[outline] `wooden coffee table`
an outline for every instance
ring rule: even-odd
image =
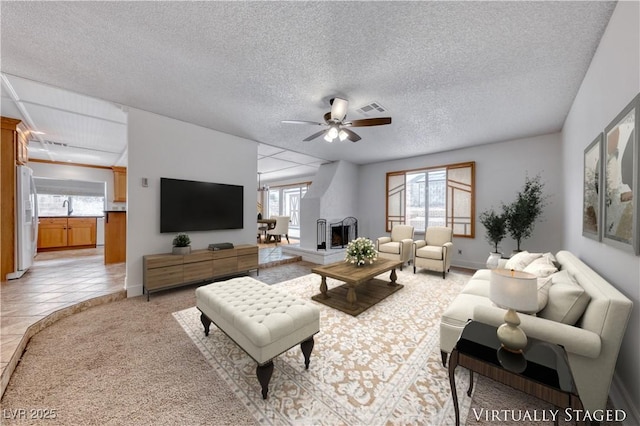
[[[379,258],[372,264],[368,264],[358,267],[353,264],[344,261],[312,268],[312,272],[321,275],[320,294],[313,296],[313,300],[354,316],[356,316],[395,292],[402,288],[403,284],[397,284],[396,269],[401,266],[403,262]],[[344,282],[345,284],[329,290],[326,283],[327,276]],[[390,271],[390,281],[375,279],[377,275]]]

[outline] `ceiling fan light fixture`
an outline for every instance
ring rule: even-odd
[[[330,133],[325,134],[324,139],[324,140],[330,143],[333,142],[334,138],[332,138],[329,134]]]
[[[335,126],[331,126],[331,127],[327,133],[327,137],[328,136],[333,140],[337,137],[338,137],[339,132],[337,127]]]
[[[345,118],[348,106],[348,101],[344,99],[335,97],[330,101],[331,107],[331,120],[341,121]]]
[[[348,133],[342,129],[341,129],[338,134],[339,140],[342,141],[346,140],[348,137]]]

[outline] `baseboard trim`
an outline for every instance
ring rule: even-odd
[[[640,408],[635,406],[633,401],[629,397],[629,393],[617,374],[614,374],[609,395],[612,402],[616,409],[620,409],[624,411],[627,416],[623,423],[624,426],[634,426],[640,424]]]
[[[143,285],[139,284],[141,285],[131,286],[126,285],[127,294],[127,298],[141,296],[144,294],[143,289]]]

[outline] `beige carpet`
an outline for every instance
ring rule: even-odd
[[[277,357],[267,401],[261,398],[260,387],[255,374],[256,363],[222,332],[213,327],[208,337],[204,335],[199,311],[194,307],[174,313],[175,317],[210,364],[260,424],[366,425],[407,424],[447,425],[454,423],[447,371],[441,364],[439,346],[439,321],[443,310],[469,280],[467,275],[450,273],[445,282],[440,275],[399,273],[398,280],[404,287],[356,317],[312,301],[311,297],[318,292],[320,276],[312,274],[274,285],[288,293],[317,305],[321,312],[321,331],[316,336],[309,370],[305,370],[300,348],[296,347]],[[461,368],[457,373],[458,387],[467,390],[468,376]],[[460,398],[463,424],[469,409],[470,397]],[[327,279],[329,288],[341,285],[338,281]],[[387,272],[379,277],[387,279]]]
[[[145,297],[127,299],[92,308],[58,321],[31,339],[0,403],[2,425],[253,425],[257,424],[254,407],[245,406],[247,397],[239,394],[203,355],[171,313],[191,309],[195,304],[194,286],[153,294],[149,303]],[[442,413],[451,412],[446,369],[441,366],[438,355],[430,353],[424,370],[418,370],[421,360],[415,360],[416,369],[405,369],[406,374],[418,377],[403,395],[417,398],[398,400],[393,393],[386,397],[398,401],[394,415],[404,416],[406,424],[424,425],[429,423],[409,420],[428,416],[441,424],[452,424],[437,413],[426,413],[421,409],[424,399],[433,407],[443,407]],[[410,343],[402,355],[404,360],[424,339],[424,330],[436,330],[436,315],[459,288],[459,282],[470,278],[461,274],[451,274],[443,281],[438,274],[419,270],[416,277],[424,281],[430,301],[416,316],[414,329],[408,334],[399,326],[402,310],[392,315],[388,325],[369,320],[372,328],[384,327],[390,335],[402,334],[404,338],[396,340]],[[480,410],[548,410],[554,408],[535,399],[479,376],[465,424],[507,425],[512,423],[474,418]],[[379,390],[396,378],[397,368],[387,369],[376,365],[377,370],[392,373],[371,378],[361,376],[359,364],[344,381],[341,403],[349,397],[359,404],[364,404],[360,390],[367,393],[370,379]],[[309,274],[314,265],[304,262],[260,270],[259,280],[269,283],[278,283]],[[335,361],[331,370],[323,369],[319,355],[326,351],[328,333],[323,332],[312,355],[310,370],[299,375],[305,377],[322,372],[323,378],[335,377],[340,368]],[[350,344],[346,350],[360,353],[358,358],[366,364],[377,363],[380,346],[374,341],[365,338],[362,344]],[[290,382],[278,373],[271,379],[272,396],[283,391]],[[461,402],[468,406],[469,402],[461,377],[459,388]],[[253,365],[244,388],[251,389],[256,383]],[[413,282],[411,272],[399,272],[399,282]],[[283,406],[295,406],[293,393],[288,399],[281,399]],[[55,418],[43,419],[46,410],[55,411]],[[333,325],[323,320],[321,326],[324,331]],[[518,425],[540,425],[540,422],[519,422]],[[344,413],[345,418],[357,418],[358,414]],[[436,288],[444,289],[446,298],[438,299],[442,295]],[[380,407],[388,413],[391,409],[380,402]],[[366,312],[353,320],[357,322],[366,317]],[[295,376],[297,370],[280,370]],[[327,384],[329,390],[336,393],[334,384]],[[383,424],[382,417],[369,424]],[[317,291],[317,286],[312,284],[310,292]],[[375,356],[364,356],[365,349]],[[262,400],[256,399],[251,403],[257,405]],[[431,338],[437,343],[438,337],[432,334]],[[287,422],[274,420],[273,425]],[[403,309],[414,309],[405,303]],[[296,369],[300,362],[292,362]],[[391,297],[401,295],[404,289]]]

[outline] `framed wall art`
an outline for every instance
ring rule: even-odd
[[[602,165],[603,135],[601,132],[592,143],[588,145],[584,152],[583,194],[583,208],[582,235],[596,240],[600,241],[602,236],[602,227],[601,223],[602,213],[601,206],[602,208]]]
[[[640,93],[631,101],[605,129],[604,138],[604,150],[602,154],[604,163],[603,196],[603,211],[602,234],[604,242],[613,246],[639,254],[640,232],[639,216],[640,192],[638,185],[639,179],[638,170],[640,159],[640,149],[638,139],[638,131],[640,127]]]

